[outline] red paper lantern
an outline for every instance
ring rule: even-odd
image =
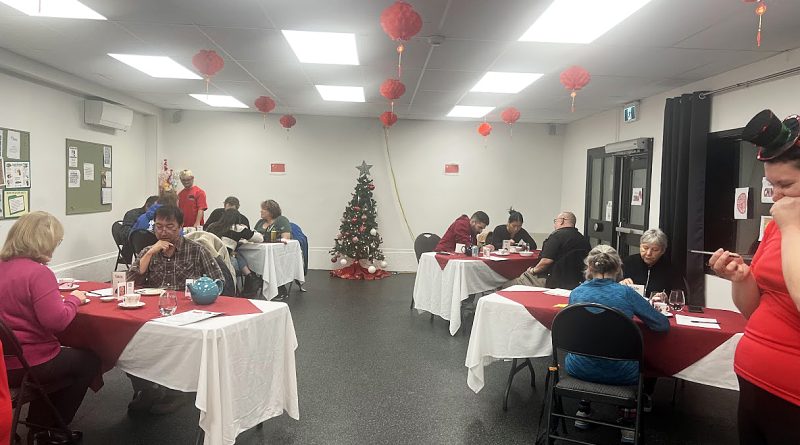
[[[381,25],[384,31],[392,40],[399,41],[408,41],[420,31],[422,26],[422,21],[421,17],[414,9],[411,5],[401,0],[398,0],[392,5],[388,7],[381,13],[380,20]]]
[[[477,130],[479,134],[485,137],[489,135],[490,134],[492,130],[492,126],[488,122],[484,122],[479,125]]]
[[[276,105],[274,100],[270,97],[266,96],[259,96],[255,101],[255,105],[257,109],[261,112],[266,114],[270,112],[274,109]]]
[[[224,60],[213,50],[201,50],[193,56],[192,61],[193,64],[202,75],[207,79],[213,76],[221,70],[224,66]]]
[[[509,107],[502,111],[501,116],[503,121],[510,125],[514,123],[519,119],[521,114],[518,109],[513,107]]]
[[[401,97],[405,93],[406,89],[405,85],[399,80],[390,78],[386,80],[381,84],[380,89],[380,94],[388,100],[393,101]]]
[[[587,70],[579,66],[571,66],[560,74],[560,80],[562,84],[567,90],[571,90],[572,105],[571,109],[574,113],[574,103],[577,92],[587,85],[591,81],[591,76]]]
[[[386,112],[385,112],[380,115],[380,119],[386,129],[390,127],[396,123],[398,119],[398,117],[395,113],[388,111]]]
[[[761,0],[756,8],[754,12],[758,17],[758,27],[756,39],[757,41],[757,46],[760,47],[761,41],[762,19],[763,14],[767,11],[767,7],[764,1],[765,0]]]
[[[296,124],[296,118],[292,115],[283,115],[280,119],[279,121],[282,127],[288,130]]]

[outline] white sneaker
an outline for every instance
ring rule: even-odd
[[[591,426],[591,424],[582,420],[575,420],[574,424],[576,429],[583,430],[588,430]],[[588,418],[590,413],[582,410],[577,410],[576,415],[577,417]]]
[[[621,430],[621,443],[626,444],[633,444],[635,441],[635,436],[634,431],[626,430]]]

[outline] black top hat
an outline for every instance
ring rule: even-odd
[[[762,161],[773,159],[782,154],[797,143],[800,135],[800,121],[796,115],[789,116],[782,122],[770,109],[765,109],[753,117],[748,123],[744,129],[742,135],[742,139],[750,142],[759,147],[757,158]]]

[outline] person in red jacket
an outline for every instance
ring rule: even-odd
[[[757,158],[764,163],[765,176],[774,187],[773,204],[770,212],[774,220],[767,225],[762,240],[750,265],[745,264],[740,256],[732,256],[729,252],[719,248],[712,256],[708,263],[719,277],[732,281],[732,300],[748,321],[745,332],[737,347],[734,359],[734,369],[739,380],[740,391],[738,413],[739,438],[742,445],[800,444],[800,329],[800,140],[800,121],[797,116],[791,116],[782,122],[769,110],[764,110],[751,119],[742,133],[742,139],[752,142],[759,147]]]
[[[454,252],[456,243],[468,245],[475,245],[477,242],[476,236],[480,233],[489,225],[489,217],[484,211],[478,211],[473,214],[471,218],[464,214],[455,220],[449,227],[435,248],[435,251],[441,251]]]

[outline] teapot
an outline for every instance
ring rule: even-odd
[[[188,285],[191,297],[194,302],[199,305],[206,305],[214,303],[214,302],[221,293],[224,285],[223,281],[219,279],[213,280],[205,275],[202,277],[195,280],[193,284]]]

